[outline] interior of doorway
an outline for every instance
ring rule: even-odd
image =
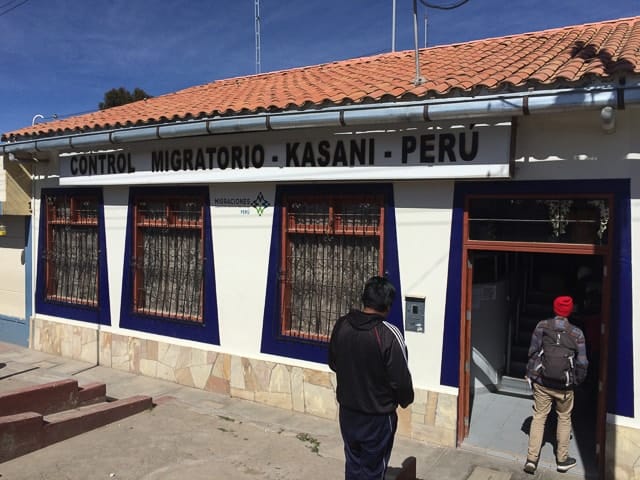
[[[590,362],[588,380],[577,389],[573,417],[573,431],[569,453],[578,459],[577,473],[581,470],[586,477],[597,477],[596,450],[596,416],[598,372],[599,329],[602,299],[603,257],[596,255],[491,251],[469,251],[473,263],[471,331],[471,369],[469,434],[462,445],[477,448],[525,461],[532,410],[531,390],[524,378],[529,344],[532,332],[539,320],[553,316],[552,301],[557,295],[572,295],[575,306],[571,321],[583,329],[587,343],[587,353]],[[555,413],[551,412],[548,419],[540,462],[555,469]]]

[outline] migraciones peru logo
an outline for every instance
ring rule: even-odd
[[[229,207],[231,206],[240,208],[241,214],[246,215],[250,214],[250,208],[253,208],[259,216],[262,216],[265,211],[271,204],[264,196],[262,192],[260,192],[255,199],[244,197],[218,197],[214,198],[214,205],[217,206]]]
[[[256,198],[256,199],[251,202],[251,206],[255,209],[259,216],[262,216],[266,208],[270,206],[270,202],[267,201],[264,197],[261,191]]]

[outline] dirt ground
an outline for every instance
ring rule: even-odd
[[[340,478],[343,474],[343,463],[341,459],[323,457],[321,442],[310,434],[272,431],[228,417],[199,414],[181,406],[179,401],[171,401],[157,406],[153,409],[12,460],[0,465],[0,479],[5,480],[82,480],[105,479],[125,480],[214,479],[315,479]]]

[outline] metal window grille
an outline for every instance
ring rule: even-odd
[[[325,197],[289,197],[285,202],[286,209],[284,231],[285,255],[282,266],[282,335],[318,341],[327,341],[337,318],[347,313],[350,309],[359,307],[362,288],[367,278],[382,273],[383,257],[383,236],[384,214],[383,200],[381,196],[329,196]]]
[[[97,197],[67,195],[46,195],[46,211],[47,235],[45,256],[46,268],[46,300],[94,307],[98,305],[98,262],[99,256],[98,233]]]
[[[176,320],[203,323],[203,289],[204,267],[203,244],[203,217],[204,199],[199,197],[171,199],[145,198],[137,200],[135,207],[136,229],[134,237],[136,254],[133,262],[134,274],[134,310],[138,313]]]

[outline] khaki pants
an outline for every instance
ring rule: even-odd
[[[557,442],[556,459],[557,462],[565,461],[568,455],[568,451],[571,429],[571,414],[574,402],[574,392],[571,390],[557,390],[533,383],[534,411],[533,419],[531,424],[528,451],[528,460],[537,462],[542,444],[546,419],[551,410],[552,405],[555,400],[555,410],[557,414],[557,427],[556,438]]]

